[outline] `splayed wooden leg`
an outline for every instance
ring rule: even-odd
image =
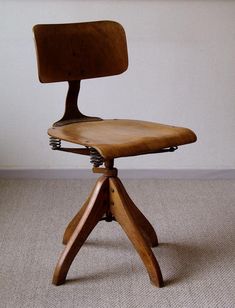
[[[89,203],[91,195],[88,198],[77,214],[75,215],[68,225],[64,233],[63,240],[63,244],[67,244],[74,231],[79,223]]]
[[[163,285],[163,280],[160,268],[158,263],[151,249],[148,244],[139,227],[135,220],[135,216],[132,214],[133,206],[130,206],[129,198],[126,193],[123,189],[123,187],[120,183],[122,182],[116,178],[112,177],[109,179],[110,193],[110,210],[112,214],[116,219],[119,223],[125,232],[139,254],[148,272],[151,281],[155,286],[162,287]]]
[[[84,212],[79,222],[74,231],[70,237],[66,246],[60,257],[55,269],[53,279],[53,284],[60,285],[64,283],[69,269],[75,257],[89,235],[98,222],[102,217],[106,213],[108,205],[107,201],[108,185],[109,181],[108,178],[103,176],[104,177],[99,178],[97,182],[93,192],[86,207],[85,206]]]
[[[131,212],[136,224],[137,224],[141,232],[145,239],[151,247],[155,247],[158,246],[158,240],[157,235],[153,227],[148,220],[144,215],[137,207],[132,200],[126,191],[126,190],[119,178],[115,178],[116,182],[118,182],[118,185],[122,195],[125,195],[125,199],[128,204],[130,212]]]

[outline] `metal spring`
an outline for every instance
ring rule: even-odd
[[[101,153],[98,153],[96,149],[92,148],[90,148],[90,162],[95,166],[93,167],[98,167],[104,163],[104,159],[103,158],[100,154]]]
[[[49,139],[49,145],[50,145],[52,150],[55,150],[60,148],[61,146],[61,140],[57,138],[51,136]]]

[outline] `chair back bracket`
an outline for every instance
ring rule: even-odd
[[[78,107],[78,97],[80,89],[80,80],[74,80],[72,81],[68,81],[68,86],[69,84],[65,105],[65,111],[63,117],[58,121],[53,124],[54,127],[62,126],[68,124],[87,121],[99,121],[103,119],[96,117],[87,116],[81,113]]]

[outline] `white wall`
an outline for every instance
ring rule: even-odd
[[[126,29],[129,46],[130,67],[126,73],[115,77],[83,81],[80,99],[80,105],[83,112],[92,115],[96,115],[106,118],[134,118],[191,127],[198,134],[198,143],[182,147],[173,154],[150,155],[132,158],[124,158],[117,160],[117,166],[124,168],[186,168],[206,169],[235,168],[235,1],[176,1],[134,1],[122,0],[52,1],[0,0],[0,82],[1,124],[0,139],[1,145],[0,168],[90,168],[88,158],[51,151],[49,147],[46,132],[51,123],[60,118],[64,109],[64,99],[67,88],[66,83],[45,85],[38,83],[33,38],[31,28],[36,23],[53,23],[74,22],[104,19],[112,19],[121,22]]]

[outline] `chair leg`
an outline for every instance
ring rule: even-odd
[[[131,211],[132,211],[133,207],[130,207],[129,198],[123,190],[123,188],[118,179],[113,177],[109,179],[110,193],[110,210],[112,214],[116,219],[119,223],[125,232],[139,254],[148,272],[151,283],[159,287],[163,287],[163,280],[160,268],[158,263],[152,251],[144,237],[139,229],[134,216]]]
[[[73,233],[80,221],[90,201],[91,194],[81,208],[77,214],[75,215],[66,228],[66,229],[64,233],[63,239],[63,243],[65,246],[68,242]],[[93,191],[92,192],[93,194]]]
[[[151,247],[155,247],[158,246],[158,240],[157,235],[153,227],[148,220],[143,214],[137,207],[132,200],[126,191],[126,190],[121,181],[117,178],[115,179],[118,183],[121,192],[125,197],[127,203],[128,201],[128,205],[131,213],[134,218],[136,223],[141,231],[142,235],[146,238],[145,239]]]
[[[59,259],[54,272],[53,280],[53,284],[60,285],[64,283],[69,269],[75,257],[89,235],[98,222],[106,212],[108,207],[107,199],[108,187],[109,181],[107,177],[103,176],[104,177],[99,178],[97,182],[93,192],[86,207],[85,207],[83,215],[71,236],[66,246]]]

